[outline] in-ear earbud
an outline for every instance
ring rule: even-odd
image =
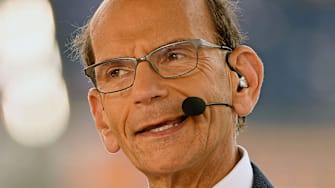
[[[239,86],[241,89],[244,88],[248,88],[248,84],[247,81],[244,76],[241,76],[239,79]]]

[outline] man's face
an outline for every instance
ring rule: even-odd
[[[148,62],[141,62],[137,67],[134,85],[130,88],[119,92],[108,94],[100,94],[95,90],[90,91],[89,96],[91,107],[100,131],[103,136],[106,147],[113,152],[117,151],[119,145],[137,168],[148,173],[167,173],[191,168],[198,163],[203,163],[218,151],[223,155],[234,145],[234,133],[232,109],[224,106],[208,107],[202,115],[182,119],[183,113],[181,107],[183,100],[191,95],[203,98],[207,102],[215,102],[222,101],[231,103],[230,74],[224,60],[225,51],[213,48],[202,48],[199,57],[197,69],[184,76],[172,79],[163,78],[153,71]],[[146,0],[142,1],[126,0],[116,0],[112,1],[105,1],[95,16],[91,25],[91,37],[96,63],[112,58],[123,57],[142,57],[155,48],[175,41],[193,39],[204,39],[215,44],[214,27],[204,2],[191,0]]]

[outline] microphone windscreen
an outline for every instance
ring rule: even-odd
[[[194,116],[202,114],[205,110],[206,106],[206,103],[201,98],[197,97],[187,97],[183,102],[182,106],[183,112],[184,112],[186,116]]]

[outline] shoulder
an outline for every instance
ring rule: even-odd
[[[252,167],[253,171],[253,184],[252,188],[272,188],[274,187],[271,183],[261,171],[255,164],[251,162]]]

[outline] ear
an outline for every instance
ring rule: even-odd
[[[262,84],[264,75],[263,64],[261,60],[257,55],[256,52],[249,47],[243,45],[235,49],[234,49],[230,55],[229,60],[230,65],[240,76],[244,76],[248,83],[248,87],[246,88],[239,89],[239,80],[238,76],[233,76],[232,81],[232,87],[233,85],[232,94],[232,104],[235,111],[239,116],[245,116],[251,113],[259,98]]]
[[[117,139],[114,132],[113,132],[111,127],[109,126],[108,119],[105,112],[103,107],[101,94],[95,89],[93,88],[89,90],[88,97],[91,113],[95,121],[96,127],[101,136],[102,140],[104,143],[106,148],[108,152],[114,153],[118,152],[120,149]]]

